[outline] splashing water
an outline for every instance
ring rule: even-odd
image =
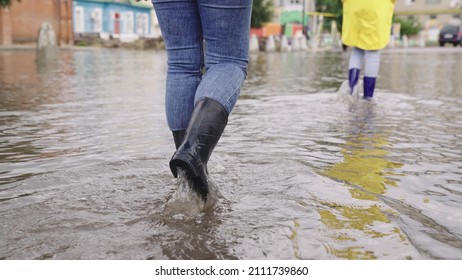
[[[343,101],[351,103],[357,102],[358,99],[362,98],[363,94],[363,85],[362,81],[358,81],[357,85],[353,88],[353,91],[350,95],[349,81],[345,80],[341,85],[338,90],[337,92],[340,100]]]
[[[186,175],[184,170],[178,169],[178,173],[177,188],[170,199],[167,201],[163,210],[163,214],[178,219],[193,218],[205,212],[212,211],[219,198],[218,189],[215,183],[209,180],[209,192],[207,200],[205,202],[193,189],[193,183]]]

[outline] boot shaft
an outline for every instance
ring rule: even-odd
[[[185,130],[182,130],[178,131],[172,131],[172,133],[175,145],[176,151],[182,143],[184,138],[185,132]]]
[[[364,93],[364,98],[368,99],[372,98],[375,90],[376,78],[377,77],[364,77],[363,81]]]
[[[198,155],[203,163],[207,163],[227,124],[228,118],[228,114],[224,106],[212,99],[208,98],[204,98],[197,102],[187,129],[185,134],[183,143],[180,148],[189,150],[193,148],[195,153]]]
[[[354,87],[357,85],[359,79],[360,73],[360,69],[355,68],[351,68],[350,70],[349,68],[349,75],[348,77],[350,90],[350,94],[354,93],[353,92]]]

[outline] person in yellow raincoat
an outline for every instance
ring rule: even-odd
[[[342,0],[343,6],[342,43],[353,48],[349,60],[349,79],[350,93],[352,93],[359,80],[361,66],[364,60],[364,75],[363,80],[364,94],[364,98],[368,99],[372,98],[375,89],[376,77],[377,79],[380,63],[380,51],[385,48],[390,39],[393,12],[396,0]]]

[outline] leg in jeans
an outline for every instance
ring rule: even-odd
[[[177,169],[183,169],[193,184],[193,188],[205,201],[208,196],[208,178],[207,163],[227,124],[229,114],[232,110],[238,98],[242,84],[245,79],[248,60],[249,34],[252,0],[197,0],[205,45],[205,72],[195,94],[195,106],[187,129],[182,144],[174,154],[170,162],[170,167],[173,174],[177,178]]]
[[[205,62],[206,72],[197,90],[195,100],[196,102],[205,97],[213,99],[217,101],[225,107],[228,113],[231,112],[238,98],[242,84],[245,81],[248,59],[250,17],[252,4],[252,0],[198,0],[205,42]]]
[[[187,128],[194,106],[194,99],[197,88],[201,80],[203,61],[202,29],[197,1],[193,0],[152,0],[156,12],[167,52],[167,62],[168,66],[167,75],[166,95],[165,100],[167,122],[169,127],[174,133],[183,131]]]

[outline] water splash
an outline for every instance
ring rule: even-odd
[[[177,188],[170,199],[167,201],[163,210],[163,214],[179,220],[195,218],[197,216],[207,212],[213,211],[214,207],[219,199],[218,189],[215,183],[209,180],[209,192],[207,200],[203,201],[201,197],[193,189],[192,181],[186,176],[185,171],[178,169],[178,180]]]
[[[338,90],[337,93],[338,93],[338,97],[340,100],[351,104],[357,102],[357,100],[362,98],[363,94],[363,86],[362,81],[358,81],[358,83],[353,89],[353,91],[350,95],[350,89],[348,80],[345,80],[341,85]]]

